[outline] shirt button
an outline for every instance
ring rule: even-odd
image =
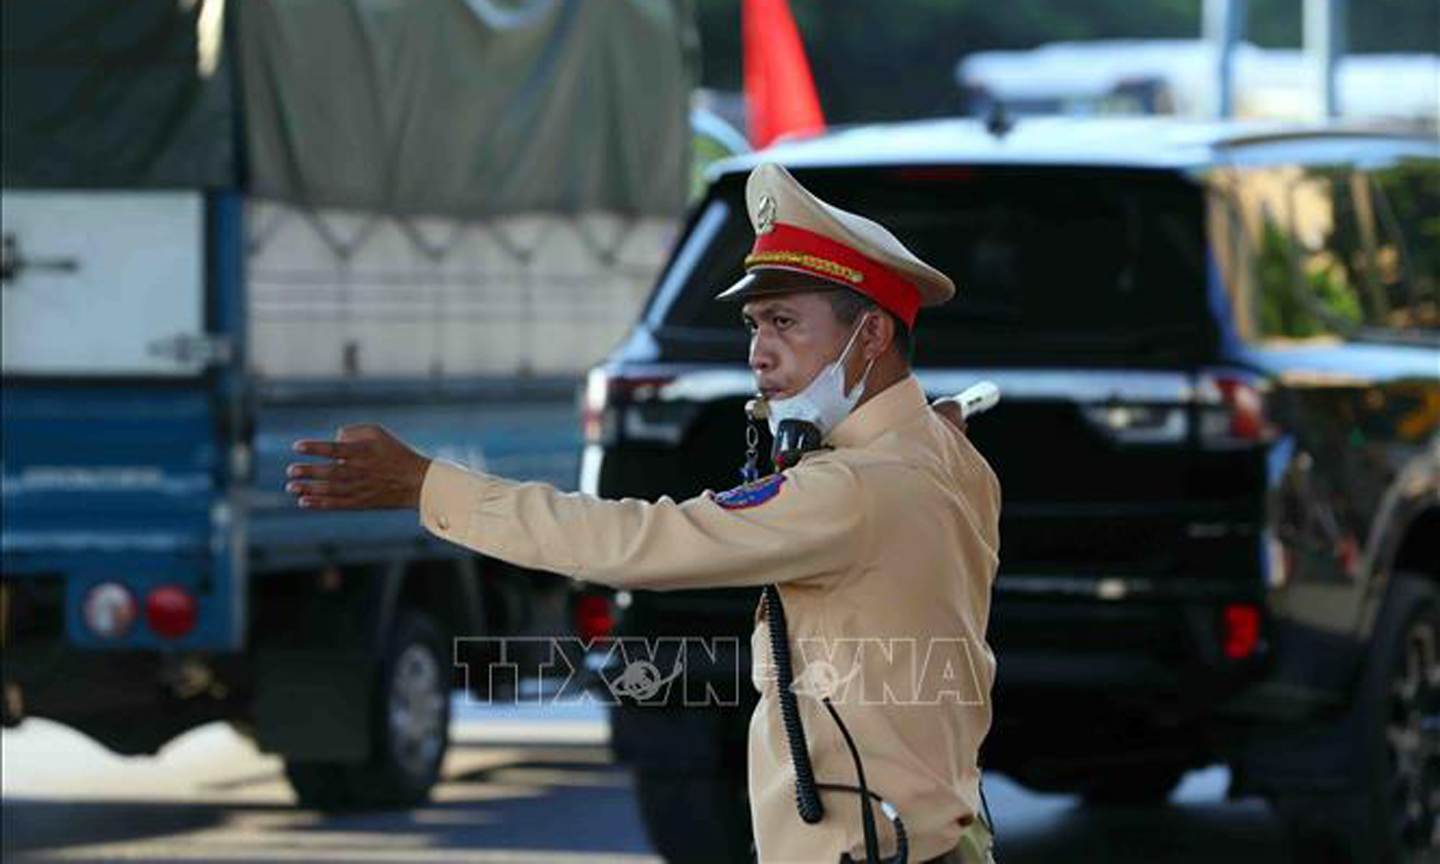
[[[448,531],[450,527],[450,522],[448,518],[442,515],[437,518],[437,526],[443,531]]]

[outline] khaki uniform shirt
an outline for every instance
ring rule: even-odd
[[[778,584],[788,621],[799,706],[817,782],[856,784],[853,762],[834,722],[816,696],[829,694],[861,752],[869,788],[896,806],[910,836],[910,860],[921,861],[950,851],[979,811],[977,751],[992,719],[989,695],[996,665],[985,641],[991,586],[997,568],[999,489],[994,474],[966,437],[931,409],[917,380],[909,376],[862,404],[830,434],[831,449],[809,453],[793,468],[741,491],[674,501],[607,500],[479,474],[436,460],[426,475],[420,505],[422,524],[437,536],[524,567],[558,572],[619,588],[672,589]],[[834,862],[844,851],[864,860],[858,794],[822,792],[825,818],[814,826],[801,822],[794,801],[794,778],[769,659],[769,635],[761,604],[752,636],[754,684],[762,695],[750,725],[748,775],[757,849],[761,861]],[[875,809],[883,853],[893,853],[893,835],[888,821]]]

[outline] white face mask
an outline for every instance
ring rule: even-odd
[[[854,408],[864,391],[864,385],[874,361],[870,361],[860,379],[848,394],[844,388],[844,362],[865,321],[863,316],[852,333],[840,356],[822,369],[800,393],[788,398],[768,401],[768,423],[772,436],[778,435],[779,423],[785,420],[800,420],[816,425],[823,440]]]

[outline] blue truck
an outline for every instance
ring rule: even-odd
[[[148,753],[197,724],[226,719],[251,732],[261,749],[281,754],[299,800],[316,805],[407,803],[421,798],[435,780],[445,749],[451,688],[464,679],[451,645],[454,638],[525,630],[549,583],[506,571],[426,535],[411,512],[312,514],[296,509],[282,490],[293,439],[328,436],[355,419],[382,423],[431,453],[567,485],[579,437],[570,380],[438,382],[353,376],[276,382],[258,377],[247,357],[246,199],[237,192],[50,191],[5,193],[5,360],[3,427],[3,613],[5,721],[31,716],[54,717],[122,753]]]
[[[568,633],[571,613],[562,577],[519,573],[426,535],[413,512],[315,513],[299,510],[283,490],[294,439],[331,437],[346,423],[379,422],[430,455],[564,487],[575,485],[581,439],[576,390],[581,371],[620,339],[664,253],[688,188],[688,80],[681,69],[686,19],[643,2],[554,4],[519,17],[460,0],[393,7],[346,0],[307,4],[268,0],[239,4],[60,0],[5,6],[0,272],[3,331],[3,528],[0,532],[0,635],[5,726],[42,716],[72,726],[121,754],[148,754],[200,723],[229,721],[283,761],[299,802],[316,807],[402,805],[424,799],[441,769],[453,692],[468,679],[479,698],[518,687],[528,659],[511,651],[507,675],[466,673],[493,660],[494,636]],[[643,89],[602,73],[619,67],[646,70]],[[606,31],[634,38],[596,42]]]

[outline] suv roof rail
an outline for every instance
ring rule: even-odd
[[[1429,139],[1418,130],[1404,130],[1391,127],[1357,127],[1277,130],[1240,134],[1215,140],[1212,146],[1216,149],[1232,149],[1242,147],[1302,140],[1365,137],[1423,142]]]

